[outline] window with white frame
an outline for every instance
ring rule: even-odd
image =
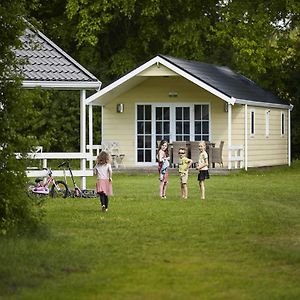
[[[157,142],[163,140],[167,140],[168,142],[177,141],[209,140],[210,132],[209,104],[198,104],[200,105],[172,103],[174,104],[153,103],[151,104],[137,104],[136,109],[136,125],[137,139],[136,137],[137,148],[136,152],[137,162],[147,163],[148,162],[155,162]]]
[[[286,131],[285,126],[285,113],[283,112],[281,112],[281,135],[285,135],[285,129]]]
[[[270,131],[270,109],[268,109],[267,111],[266,109],[265,116],[265,136],[268,137],[269,137]]]
[[[253,136],[255,135],[255,110],[250,110],[250,135]]]

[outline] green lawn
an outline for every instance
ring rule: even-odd
[[[158,198],[158,174],[125,175],[115,173],[113,182],[115,196],[110,198],[109,212],[101,213],[98,199],[47,199],[45,225],[40,235],[32,237],[0,238],[0,299],[131,299],[239,299],[300,299],[300,161],[289,167],[277,168],[223,176],[213,176],[206,181],[207,197],[205,201],[200,201],[196,174],[191,174],[189,180],[190,199],[181,201],[178,176],[171,174],[167,201]],[[94,186],[94,179],[88,182],[89,186]]]

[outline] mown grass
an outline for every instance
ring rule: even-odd
[[[113,182],[115,196],[110,198],[109,212],[101,214],[98,199],[47,199],[45,223],[39,234],[29,237],[0,238],[0,299],[209,299],[300,299],[300,162],[295,162],[290,168],[286,167],[252,171],[226,176],[212,176],[206,183],[208,200],[200,201],[195,173],[190,175],[189,184],[190,199],[186,201],[180,199],[178,177],[171,174],[167,200],[158,199],[158,179],[156,174],[125,175],[115,173]],[[87,183],[93,187],[93,180]]]

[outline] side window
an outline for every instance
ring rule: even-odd
[[[284,112],[281,112],[281,135],[285,135],[285,116]]]
[[[250,110],[250,135],[253,136],[255,135],[255,112],[254,110]]]

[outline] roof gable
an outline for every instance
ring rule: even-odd
[[[75,89],[99,89],[102,83],[92,74],[77,62],[39,31],[27,28],[20,38],[23,46],[22,49],[15,50],[17,58],[22,58],[26,60],[26,62],[22,68],[22,72],[24,77],[23,86],[29,88],[33,88],[38,86],[44,88]]]
[[[158,55],[152,59],[122,77],[93,95],[86,99],[86,104],[99,105],[104,105],[122,93],[132,88],[147,78],[147,76],[163,76],[167,73],[174,75],[178,75],[183,77],[223,100],[231,104],[239,103],[243,104],[250,103],[248,104],[267,106],[273,105],[276,106],[284,106],[288,107],[288,104],[269,92],[264,90],[252,81],[245,77],[231,70],[227,67],[175,58],[170,56]],[[155,71],[155,68],[160,68],[160,64],[163,65],[163,72],[159,71]]]

